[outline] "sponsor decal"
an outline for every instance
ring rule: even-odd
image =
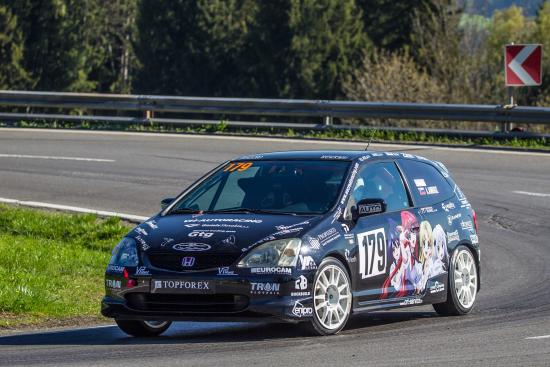
[[[372,204],[362,204],[358,205],[358,210],[359,214],[371,214],[380,213],[384,210],[382,210],[382,205],[379,203],[374,203]]]
[[[414,179],[414,182],[417,187],[423,187],[427,186],[425,180],[423,179]]]
[[[427,206],[429,207],[424,207],[419,209],[419,213],[422,214],[426,214],[433,213],[437,212],[437,209],[431,206]]]
[[[318,235],[317,237],[321,246],[324,246],[332,242],[337,239],[341,236],[339,232],[338,232],[336,228],[330,228],[330,229]]]
[[[239,160],[253,160],[262,159],[264,156],[261,154],[257,154],[253,155],[249,155],[240,157]]]
[[[437,281],[435,281],[435,282],[429,289],[430,294],[437,293],[442,291],[445,289],[444,284]]]
[[[350,245],[356,244],[355,243],[355,235],[351,233],[347,233],[349,234],[344,234],[344,238],[347,240]]]
[[[236,239],[234,235],[230,235],[230,236],[222,240],[222,243],[225,245],[231,245],[229,246],[235,245],[236,241]]]
[[[123,266],[113,265],[108,265],[107,267],[107,271],[109,272],[122,273],[124,271],[124,267]]]
[[[276,267],[262,267],[258,268],[252,268],[250,269],[252,274],[280,274],[289,275],[292,273],[292,269],[290,268]]]
[[[190,237],[194,237],[209,238],[213,236],[215,234],[211,232],[206,232],[194,230],[187,235]]]
[[[304,229],[302,228],[304,227],[300,227],[296,228],[291,228],[278,231],[279,232],[272,233],[272,236],[276,236],[293,233],[299,232]]]
[[[121,289],[121,280],[117,280],[107,279],[106,278],[105,283],[108,288],[115,289]]]
[[[279,231],[282,231],[305,225],[309,225],[310,222],[308,221],[304,221],[302,222],[290,225],[281,225],[275,226],[275,229]],[[300,229],[302,229],[301,227]]]
[[[343,224],[343,222],[341,225],[344,232],[345,233],[347,234],[350,230],[349,226],[347,224]]]
[[[174,241],[174,239],[173,238],[169,238],[165,237],[164,236],[163,241],[160,245],[162,247],[163,247],[168,244]]]
[[[386,248],[386,236],[384,228],[379,228],[374,230],[357,234],[357,239],[359,246],[359,269],[362,279],[368,278],[387,273],[386,272],[387,263]]]
[[[267,295],[279,295],[280,285],[279,283],[262,283],[252,282],[250,283],[251,287],[250,293],[252,294]]]
[[[202,224],[194,223],[192,224],[186,224],[185,227],[190,228],[192,228],[200,226]]]
[[[249,250],[259,244],[264,242],[276,240],[276,237],[272,235],[269,235],[259,240],[247,247],[240,250],[243,252],[245,252]]]
[[[340,202],[340,205],[344,205],[347,199],[350,192],[359,168],[359,163],[355,163],[354,167],[351,174],[345,189],[344,194]]]
[[[299,255],[300,260],[301,264],[301,270],[313,270],[317,269],[317,266],[315,262],[311,256],[307,256]]]
[[[310,237],[308,240],[309,243],[311,248],[317,250],[319,249],[321,245],[319,240],[316,238]]]
[[[231,228],[248,229],[251,227],[243,225],[235,224],[199,224],[199,226],[204,227],[224,228]],[[209,231],[216,232],[222,232],[222,230],[215,230],[210,228],[206,229]],[[235,231],[227,231],[227,233],[235,233]]]
[[[402,157],[412,159],[414,159],[414,155],[413,155],[406,153],[401,153]]]
[[[448,172],[448,170],[446,166],[442,163],[438,161],[434,161],[435,164],[441,169],[442,173],[444,172]]]
[[[351,253],[349,249],[346,249],[345,252],[345,257],[349,264],[350,263],[355,263],[357,260],[356,256],[351,256]]]
[[[303,290],[307,289],[308,283],[307,279],[304,275],[300,275],[299,278],[296,279],[295,284],[295,289],[298,290]]]
[[[472,234],[474,235],[470,235],[470,239],[472,244],[478,244],[479,241],[478,238],[477,234]]]
[[[461,218],[461,213],[458,213],[454,215],[449,215],[447,216],[448,222],[449,225],[453,225],[451,224],[455,221],[454,220]]]
[[[155,220],[152,220],[144,222],[152,229],[157,229],[158,227],[158,226]]]
[[[237,275],[234,271],[230,271],[229,268],[230,267],[219,267],[218,270],[218,275],[223,276],[232,276]]]
[[[420,298],[408,298],[410,299],[406,299],[400,303],[401,306],[412,305],[416,305],[424,303],[422,302],[424,301]]]
[[[194,290],[202,290],[207,291],[211,290],[210,281],[197,281],[163,280],[154,280],[154,289],[171,289]]]
[[[359,158],[358,159],[359,162],[362,162],[366,160],[370,159],[371,156],[369,155],[364,155]]]
[[[135,230],[138,234],[146,236],[149,234],[145,231],[146,230],[140,227],[136,227],[138,228],[135,228]]]
[[[452,202],[448,202],[450,203],[443,203],[441,204],[442,208],[445,212],[449,212],[451,210],[455,209],[455,204]]]
[[[416,157],[415,155],[416,159],[427,161],[429,161],[428,159],[422,156],[417,156],[416,154]]]
[[[321,159],[347,159],[348,157],[349,156],[333,155],[324,155],[319,158]]]
[[[333,216],[331,223],[332,224],[340,218],[342,214],[343,210],[341,206],[339,207],[338,207]]]
[[[135,275],[139,275],[143,276],[150,275],[150,274],[149,270],[145,267],[138,267],[136,270]]]
[[[370,154],[374,157],[381,157],[385,155],[382,153],[374,152]]]
[[[458,198],[461,203],[461,208],[470,207],[470,205],[467,199],[463,193],[458,186],[459,185],[455,185],[454,191]]]
[[[398,157],[399,155],[399,153],[389,152],[385,152],[386,157],[387,156],[394,157]]]
[[[472,221],[462,221],[460,222],[462,230],[468,230],[473,231],[473,225]]]
[[[263,222],[261,219],[257,219],[235,218],[198,218],[196,219],[188,219],[183,221],[186,223],[211,223],[215,222],[228,223],[248,223],[259,224]]]
[[[182,267],[193,267],[195,263],[195,257],[183,257],[181,263]]]
[[[425,196],[426,195],[426,191],[424,187],[419,187],[418,189],[419,193],[421,196]]]
[[[140,243],[142,250],[145,251],[150,248],[150,247],[144,239],[139,235],[135,237],[135,240]]]
[[[428,186],[426,190],[428,195],[438,194],[439,192],[437,186],[430,186],[429,188]]]
[[[458,234],[458,230],[453,231],[455,232],[447,232],[447,241],[450,242],[459,241],[460,238]]]
[[[313,311],[312,307],[306,307],[299,301],[295,301],[295,302],[294,306],[292,310],[292,314],[298,317],[305,317],[313,315]]]
[[[196,243],[191,242],[187,243],[181,243],[173,245],[172,247],[174,250],[188,252],[195,252],[206,251],[212,248],[211,247],[211,246],[207,244],[201,243]]]

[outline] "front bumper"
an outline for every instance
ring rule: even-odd
[[[180,275],[154,275],[143,277],[126,279],[120,274],[106,274],[106,294],[102,302],[101,312],[104,316],[119,319],[173,321],[257,321],[268,320],[290,322],[297,322],[306,320],[312,316],[312,305],[311,290],[303,286],[303,277],[312,278],[313,274],[273,275],[236,274],[231,276],[209,276],[199,273]],[[208,282],[208,289],[157,289],[154,284],[160,280],[169,283]],[[308,279],[307,284],[310,285],[312,279]],[[136,284],[131,284],[130,279]]]

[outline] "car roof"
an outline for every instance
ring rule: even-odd
[[[397,152],[377,151],[349,150],[316,150],[300,151],[284,151],[261,153],[249,155],[241,156],[234,160],[296,160],[300,159],[323,160],[340,160],[345,161],[362,160],[381,158],[402,158],[426,161],[428,162],[435,163],[435,162],[423,157],[406,153]]]

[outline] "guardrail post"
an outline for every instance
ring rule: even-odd
[[[333,117],[331,116],[325,116],[324,119],[324,125],[333,125]]]

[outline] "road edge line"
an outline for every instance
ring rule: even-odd
[[[15,199],[3,198],[0,197],[0,203],[16,205],[35,208],[50,209],[67,212],[89,214],[94,214],[103,217],[117,217],[124,220],[135,223],[140,223],[149,218],[132,214],[122,213],[92,209],[58,204],[30,201],[24,201]]]

